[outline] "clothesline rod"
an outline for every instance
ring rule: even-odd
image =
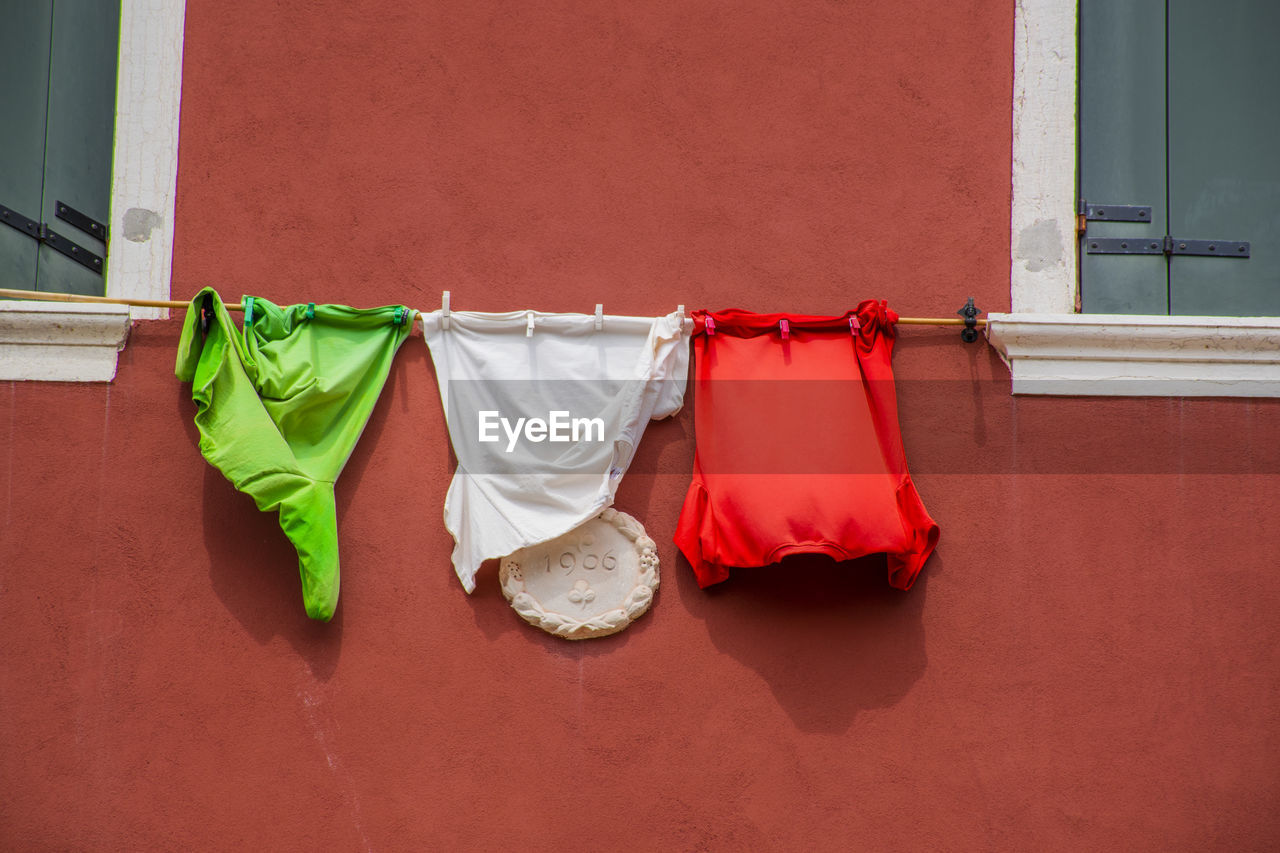
[[[7,289],[0,288],[0,298],[6,298],[75,303],[102,304],[115,304],[146,307],[181,309],[190,308],[190,301],[130,299],[88,296],[84,295]],[[898,324],[906,325],[964,326],[966,321],[962,318],[933,318],[899,317]],[[228,311],[243,311],[243,305],[236,303],[223,303]],[[983,318],[976,318],[976,325],[985,326],[987,321]]]
[[[964,326],[967,322],[962,318],[927,318],[899,317],[897,321],[898,325],[927,325],[950,326]],[[981,326],[985,326],[987,322],[985,318],[975,318],[976,325]]]
[[[190,301],[132,299],[128,299],[47,292],[5,289],[0,288],[0,298],[8,298],[71,303],[106,304],[114,304],[134,306],[181,309],[190,307]],[[225,304],[227,310],[242,311],[244,306],[235,303]]]

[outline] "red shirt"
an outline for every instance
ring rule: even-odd
[[[727,579],[732,567],[768,565],[794,553],[824,553],[840,561],[880,552],[886,554],[890,585],[908,590],[937,543],[939,528],[927,513],[909,475],[901,442],[891,361],[897,315],[882,302],[865,301],[855,311],[833,317],[722,311],[694,311],[694,401],[697,444],[693,474],[674,540],[693,567],[702,588]]]

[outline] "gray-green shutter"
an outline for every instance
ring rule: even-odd
[[[44,151],[52,20],[52,3],[32,0],[0,0],[0,71],[3,81],[0,85],[0,164],[0,204],[32,219],[39,219],[42,199]],[[38,243],[10,227],[0,226],[0,286],[16,289],[35,289]]]
[[[1082,0],[1080,8],[1079,107],[1080,197],[1098,204],[1151,205],[1152,223],[1088,222],[1089,237],[1129,237],[1162,239],[1166,231],[1165,96],[1165,0]],[[1081,252],[1081,303],[1085,313],[1167,314],[1167,263],[1163,256],[1123,255],[1092,255]]]
[[[1170,313],[1195,315],[1280,316],[1280,4],[1274,0],[1230,0],[1220,3],[1169,0],[1169,96],[1170,228],[1176,238],[1250,241],[1251,256],[1248,260],[1177,256],[1170,261]]]
[[[58,200],[98,221],[108,223],[120,9],[120,3],[109,0],[0,0],[0,107],[0,204],[38,221],[97,254],[104,254],[104,245],[55,215]],[[0,226],[0,287],[101,295],[104,291],[104,277],[10,228]]]
[[[1145,242],[1162,239],[1248,241],[1251,245],[1250,259],[1184,256],[1098,255],[1081,250],[1081,308],[1088,313],[1119,313],[1280,316],[1280,154],[1280,4],[1272,0],[1126,0],[1080,0],[1080,196],[1092,204],[1151,205],[1152,223],[1088,222],[1090,238],[1129,237]]]

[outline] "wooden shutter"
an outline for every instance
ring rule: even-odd
[[[1084,312],[1248,316],[1280,316],[1280,148],[1280,50],[1280,4],[1272,0],[1233,0],[1228,4],[1205,0],[1082,0],[1080,7],[1080,197],[1091,205],[1150,205],[1150,222],[1089,221],[1081,256],[1081,297]],[[1089,239],[1126,238],[1139,245],[1164,244],[1168,234],[1174,242],[1211,240],[1218,251],[1236,241],[1249,242],[1249,257],[1092,254]]]
[[[120,4],[109,0],[0,0],[0,128],[0,205],[46,226],[96,255],[105,255],[105,246],[95,235],[57,216],[58,201],[103,224],[109,221],[111,156],[115,116],[115,90]],[[101,295],[104,291],[104,277],[16,229],[0,226],[0,287]]]

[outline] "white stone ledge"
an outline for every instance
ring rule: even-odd
[[[124,347],[130,327],[129,308],[125,305],[14,301],[0,301],[0,380],[88,381],[109,382],[115,377],[118,352]]]
[[[1018,313],[988,315],[987,339],[1011,369],[1014,394],[1052,395],[1280,397],[1280,318],[1190,317]]]

